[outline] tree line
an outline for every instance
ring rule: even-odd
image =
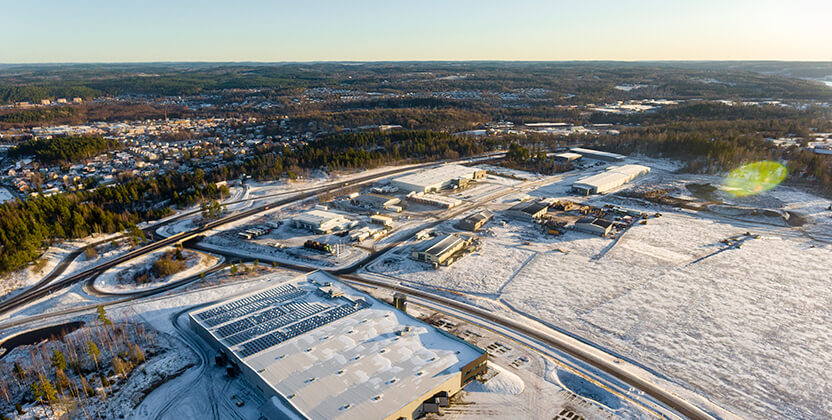
[[[66,164],[76,162],[83,159],[90,159],[104,152],[119,149],[123,147],[117,140],[103,138],[96,136],[61,136],[49,138],[27,140],[19,143],[8,151],[8,157],[34,156],[37,161],[46,164]]]

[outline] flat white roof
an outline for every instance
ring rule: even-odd
[[[313,272],[293,280],[193,312],[190,316],[258,375],[300,412],[312,419],[359,419],[382,418],[405,406],[421,395],[432,390],[459,372],[466,365],[482,355],[482,350],[470,345],[340,282],[324,272]],[[271,308],[288,312],[293,306],[308,316],[290,325],[277,328],[278,333],[305,322],[309,330],[251,354],[241,351],[247,344],[272,334],[267,330],[243,343],[230,345],[228,338],[223,339],[220,331],[227,325],[240,325],[241,320],[257,317],[264,319]],[[240,301],[249,301],[264,294],[292,297],[248,314],[237,306]],[[306,322],[318,315],[343,307],[357,308],[347,315],[326,322]],[[315,292],[318,287],[327,282],[344,292],[344,296],[330,299]],[[211,327],[211,320],[225,313],[239,314]],[[253,326],[244,326],[236,335],[257,329],[268,322],[260,322]],[[285,405],[285,401],[277,401],[276,406]]]
[[[610,166],[606,171],[580,179],[573,184],[574,187],[595,187],[600,189],[606,187],[622,185],[640,175],[650,172],[650,168],[646,166],[633,164],[618,166]]]
[[[438,184],[442,184],[458,178],[473,178],[474,173],[482,170],[476,168],[468,167],[456,164],[448,164],[440,167],[398,177],[392,180],[396,183],[417,186],[425,188],[434,186]]]
[[[579,148],[571,148],[570,151],[576,153],[584,155],[592,155],[603,156],[607,157],[611,159],[620,160],[627,158],[623,155],[613,153],[595,150],[591,149]]]
[[[328,222],[346,220],[344,216],[339,214],[323,210],[313,209],[295,216],[291,219],[307,224],[320,226],[324,225]]]

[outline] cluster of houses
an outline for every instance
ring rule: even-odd
[[[115,182],[121,173],[143,177],[163,174],[174,171],[191,171],[198,167],[205,169],[227,164],[228,160],[241,161],[253,152],[258,145],[278,142],[294,148],[301,143],[294,139],[265,135],[265,125],[252,118],[217,118],[195,119],[184,118],[113,122],[98,122],[81,125],[65,125],[24,129],[10,129],[0,133],[0,140],[27,138],[47,139],[59,136],[92,135],[118,140],[124,147],[117,151],[107,152],[81,163],[48,166],[28,158],[8,162],[0,170],[0,183],[23,196],[37,193],[47,195],[80,189],[87,185],[107,185]],[[181,135],[184,139],[178,141],[174,135]],[[198,161],[190,160],[193,156],[199,156]],[[165,139],[164,135],[171,135],[171,139]]]

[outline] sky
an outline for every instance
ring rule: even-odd
[[[832,61],[832,1],[828,0],[567,0],[530,1],[524,0],[443,0],[337,0],[260,1],[250,0],[107,0],[0,0],[0,63],[199,61],[376,61],[415,60],[789,60]]]

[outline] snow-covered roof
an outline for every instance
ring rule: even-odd
[[[576,153],[590,157],[602,157],[611,160],[623,160],[626,156],[618,154],[590,149],[580,148],[575,147],[570,149],[571,152]]]
[[[630,165],[614,166],[609,167],[606,171],[580,179],[573,184],[573,188],[585,188],[589,189],[594,188],[601,192],[620,186],[632,180],[638,176],[650,172],[650,168],[646,166],[631,164]]]
[[[297,215],[292,218],[295,220],[310,225],[322,226],[335,221],[337,223],[345,220],[344,216],[339,214],[323,210],[314,209]]]
[[[382,418],[405,406],[419,396],[432,390],[459,372],[462,368],[482,355],[483,351],[348,286],[323,272],[313,272],[286,283],[261,290],[193,312],[191,317],[237,356],[241,362],[283,397],[280,405],[289,404],[310,419],[353,419]],[[223,327],[240,323],[241,319],[270,320],[237,327],[250,332],[277,319],[267,315],[270,310],[290,312],[294,306],[303,317],[273,330],[265,329],[244,342],[232,345],[234,334],[222,339]],[[254,311],[252,317],[235,316],[211,327],[211,320],[223,313],[242,314],[240,302],[251,305],[255,297],[270,293],[275,296],[292,296]],[[309,329],[289,338],[267,339],[276,331],[287,335],[300,324]],[[343,296],[332,298],[316,290],[323,286],[333,286],[343,292]],[[343,310],[347,308],[348,314],[325,322],[317,316]],[[260,351],[250,354],[245,350],[247,345],[264,337],[267,344],[252,347]]]
[[[405,185],[414,186],[422,188],[428,188],[444,184],[453,180],[463,178],[473,178],[475,173],[483,170],[479,169],[455,164],[449,164],[436,168],[398,177],[392,181],[398,185]]]

